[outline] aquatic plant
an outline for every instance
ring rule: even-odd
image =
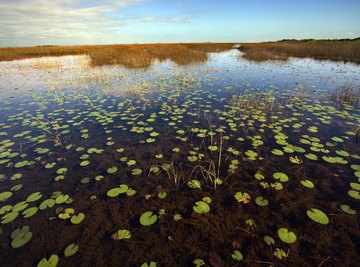
[[[146,226],[148,226],[153,224],[158,220],[158,216],[151,211],[146,211],[148,212],[145,212],[141,215],[139,220],[141,225]]]
[[[326,214],[320,210],[315,208],[312,208],[306,212],[309,218],[316,222],[320,224],[328,224],[329,222],[329,220]]]
[[[288,257],[287,256],[286,252],[284,250],[277,248],[276,248],[273,254],[274,256],[281,260],[284,258]]]
[[[198,258],[197,258],[192,262],[194,263],[196,267],[199,267],[205,265],[205,263],[202,259]]]
[[[241,252],[238,250],[234,250],[232,254],[231,255],[232,259],[236,260],[237,261],[241,261],[243,260],[243,256]]]
[[[156,262],[152,261],[149,263],[146,262],[144,263],[139,267],[156,267],[157,266]]]
[[[125,229],[121,229],[119,230],[111,236],[112,239],[117,241],[118,240],[125,239],[129,239],[131,238],[131,234],[129,230]]]
[[[50,259],[44,258],[37,264],[37,267],[56,267],[58,263],[59,259],[59,258],[56,254],[52,254],[49,258]]]
[[[244,192],[245,193],[241,192],[236,192],[234,196],[234,197],[239,203],[243,203],[246,204],[250,202],[251,197],[248,193]]]
[[[65,257],[69,257],[75,254],[78,250],[79,246],[74,243],[69,244],[67,247],[66,247],[64,251],[64,255]]]
[[[201,201],[197,201],[193,207],[193,210],[198,213],[200,214],[204,214],[209,212],[210,211],[210,207],[207,202]]]
[[[295,242],[297,238],[295,233],[291,231],[290,231],[286,228],[281,228],[279,229],[278,230],[278,235],[279,237],[283,242],[288,243],[290,244]]]
[[[11,241],[11,246],[14,248],[19,248],[23,246],[28,243],[31,239],[32,237],[32,233],[29,226],[23,226],[23,227],[15,229],[12,233],[11,235],[12,243]]]

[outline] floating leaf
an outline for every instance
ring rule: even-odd
[[[1,193],[0,194],[0,202],[4,202],[12,196],[14,194],[10,191],[6,191]]]
[[[34,202],[38,200],[42,197],[42,194],[40,192],[36,192],[34,193],[33,193],[27,197],[26,202]]]
[[[232,254],[233,255],[231,255],[234,260],[239,261],[243,260],[243,256],[241,252],[238,250],[234,250]]]
[[[39,206],[39,209],[42,210],[44,210],[48,208],[52,208],[56,203],[54,199],[48,199],[44,200]]]
[[[148,212],[145,212],[141,215],[140,220],[140,224],[145,225],[143,226],[148,226],[153,224],[157,221],[158,217],[158,216],[151,211],[146,211]]]
[[[118,229],[117,233],[120,240],[123,239],[129,239],[131,238],[131,234],[129,230],[123,229],[119,230]]]
[[[77,224],[81,223],[84,219],[85,218],[85,214],[84,213],[80,213],[77,215],[73,215],[70,220],[72,224]]]
[[[280,179],[281,182],[286,182],[290,179],[288,177],[285,173],[279,172],[275,172],[273,175],[274,178],[276,179]]]
[[[117,172],[118,168],[114,166],[109,168],[108,167],[107,172],[110,174],[115,174],[113,173]]]
[[[19,212],[13,211],[14,212],[10,212],[4,215],[1,219],[1,223],[4,224],[8,223],[14,220],[19,214]]]
[[[37,213],[38,209],[38,207],[31,207],[29,208],[25,210],[24,210],[22,214],[24,218],[28,218],[32,216]]]
[[[344,205],[346,204],[342,205],[341,205],[340,209],[344,212],[350,215],[355,215],[356,213],[356,211],[352,209],[349,205]]]
[[[314,188],[314,185],[312,181],[308,180],[302,180],[301,183],[304,187],[310,188]]]
[[[11,245],[14,248],[18,248],[23,246],[27,243],[29,242],[32,237],[32,232],[30,232],[30,227],[28,226],[23,226],[22,228],[18,228],[13,231],[11,235],[12,240]]]
[[[268,200],[263,198],[262,196],[259,196],[255,198],[255,203],[260,206],[263,207],[267,206],[268,204]]]
[[[286,243],[288,243],[290,244],[295,242],[297,238],[294,232],[289,231],[287,228],[280,228],[278,231],[278,235],[281,240]]]
[[[56,255],[54,254],[50,256],[49,259],[44,258],[38,263],[37,267],[56,267],[58,263],[59,259],[60,258]]]
[[[315,208],[313,208],[307,211],[307,213],[308,217],[312,219],[314,221],[321,224],[328,224],[329,222],[329,220],[326,214],[320,210]]]
[[[64,252],[64,256],[67,257],[74,255],[78,250],[79,247],[75,244],[73,243],[69,245],[65,248]]]
[[[210,211],[210,207],[206,202],[202,201],[197,201],[195,204],[195,206],[193,206],[193,210],[198,213],[202,214],[206,213]]]

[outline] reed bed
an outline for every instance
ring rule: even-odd
[[[337,40],[307,40],[299,41],[291,40],[274,42],[254,43],[243,43],[238,49],[244,53],[243,57],[249,60],[260,62],[270,60],[287,60],[291,57],[295,57],[306,58],[304,57],[326,60],[342,61],[360,64],[360,38],[355,39]]]
[[[90,57],[92,66],[113,65],[120,65],[131,68],[145,68],[150,66],[154,60],[163,61],[169,59],[180,65],[184,65],[206,61],[208,57],[208,52],[219,52],[228,50],[233,47],[233,43],[195,43],[183,44],[135,44],[84,46],[50,46],[28,47],[6,48],[0,48],[0,61],[7,61],[28,58],[34,58],[48,56],[78,55],[85,54]]]

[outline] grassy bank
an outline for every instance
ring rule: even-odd
[[[261,61],[272,60],[286,60],[290,57],[299,57],[303,58],[308,57],[318,59],[325,59],[337,61],[353,62],[359,64],[360,64],[360,38],[355,39],[333,40],[286,40],[275,42],[253,43],[243,43],[239,49],[246,54],[242,56],[249,60],[261,62]]]
[[[184,65],[192,63],[206,61],[208,52],[214,52],[225,51],[232,48],[233,44],[229,43],[190,43],[188,44],[141,44],[119,45],[76,46],[48,46],[28,47],[6,48],[0,48],[0,61],[4,61],[49,56],[77,55],[84,54],[89,55],[93,66],[111,65],[116,64],[134,68],[140,68],[150,66],[153,60],[157,59],[161,61],[169,59],[180,65]]]

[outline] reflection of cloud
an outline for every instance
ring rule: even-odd
[[[112,34],[116,36],[122,26],[139,23],[160,21],[163,22],[181,22],[189,20],[192,17],[186,16],[160,17],[152,16],[120,16],[119,12],[124,8],[131,5],[139,4],[147,0],[100,0],[96,1],[82,0],[54,0],[50,1],[42,0],[16,0],[12,1],[4,0],[0,0],[0,45],[17,45],[25,40],[34,40],[29,42],[35,44],[39,43],[36,39],[50,42],[56,40],[61,40],[74,38],[79,41],[89,38],[93,39],[100,38],[109,38]]]

